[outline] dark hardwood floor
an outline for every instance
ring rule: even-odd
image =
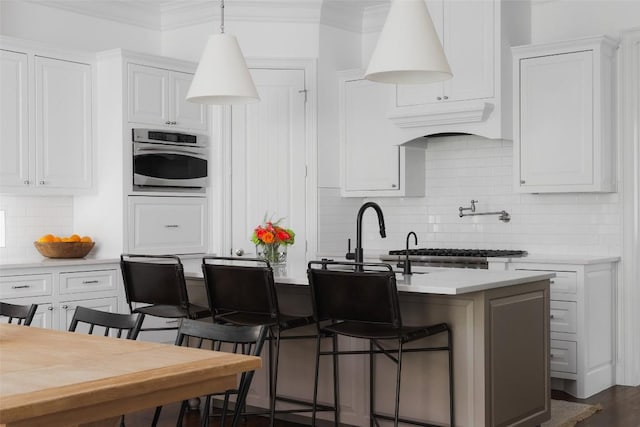
[[[600,404],[603,409],[584,421],[578,423],[576,427],[640,427],[640,387],[615,386],[584,400],[576,399],[565,393],[553,390],[551,398],[582,403],[595,404]],[[127,415],[126,420],[126,427],[149,426],[153,415],[153,409]],[[175,426],[178,409],[178,404],[165,406],[160,422],[159,427]],[[268,427],[268,419],[263,417],[251,417],[246,422],[239,424],[243,427]],[[192,411],[187,414],[183,427],[195,427],[200,425],[200,415],[198,411]],[[299,427],[303,425],[284,421],[277,421],[276,427]],[[218,418],[212,418],[211,427],[219,426]],[[225,424],[230,425],[230,420]]]

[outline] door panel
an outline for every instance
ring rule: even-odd
[[[305,261],[305,251],[306,158],[305,149],[305,94],[300,92],[304,89],[304,70],[253,69],[251,73],[259,93],[260,102],[241,106],[234,106],[232,110],[232,165],[231,192],[232,252],[242,248],[246,254],[255,254],[255,247],[250,240],[254,228],[261,223],[266,215],[274,219],[283,218],[282,225],[296,232],[296,243],[288,248],[288,258]]]

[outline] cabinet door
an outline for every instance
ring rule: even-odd
[[[75,311],[76,307],[80,306],[97,310],[109,312],[118,312],[118,304],[117,297],[108,297],[104,298],[87,299],[60,301],[58,325],[58,329],[63,330],[68,330]],[[89,328],[87,324],[80,324],[76,330],[78,332],[82,332],[87,333]],[[96,327],[93,333],[96,334],[103,335],[105,330],[100,327]]]
[[[0,50],[0,185],[13,187],[30,185],[29,168],[28,93],[28,60],[26,54],[8,51]]]
[[[443,97],[443,83],[431,83],[431,84],[397,85],[396,98],[396,107],[407,107],[438,103],[442,101]],[[445,54],[450,62],[446,48],[444,36],[444,0],[428,0],[427,3],[428,10],[437,33],[445,50]],[[456,74],[454,71],[454,78]]]
[[[35,56],[36,68],[36,185],[48,188],[88,188],[91,184],[92,141],[92,83],[90,66],[86,64]]]
[[[439,0],[427,2],[429,12],[443,47],[454,77],[444,82],[420,85],[397,85],[396,106],[407,107],[446,102],[488,98],[494,96],[494,12],[495,5],[493,1],[450,1]]]
[[[178,254],[201,253],[207,252],[207,237],[208,233],[207,220],[207,198],[171,197],[155,197],[129,196],[129,214],[128,251],[133,253],[154,254],[160,254],[173,253]]]
[[[170,125],[169,98],[170,94],[169,87],[169,72],[163,69],[135,64],[129,64],[128,69],[128,86],[129,90],[128,103],[128,117],[130,122],[141,123],[153,125]]]
[[[548,186],[588,185],[593,183],[593,69],[592,50],[564,54],[543,56],[521,59],[519,63],[520,82],[519,145],[520,183],[521,187]]]
[[[172,101],[173,110],[171,115],[177,127],[189,129],[206,130],[208,121],[207,114],[208,110],[206,105],[186,101],[186,97],[194,74],[178,72],[171,72],[170,75],[171,80],[170,85],[173,95],[173,103]]]
[[[47,303],[45,304],[39,304],[31,324],[32,327],[48,328],[49,329],[53,328],[53,307],[51,303]]]
[[[356,79],[344,82],[343,89],[342,110],[343,166],[343,188],[344,192],[353,191],[379,191],[398,190],[400,186],[400,167],[399,148],[393,144],[394,138],[394,126],[386,117],[390,107],[390,102],[393,98],[393,86],[375,83],[367,80]]]

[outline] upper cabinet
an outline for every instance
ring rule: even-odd
[[[341,165],[341,179],[342,197],[383,196],[424,196],[425,180],[424,168],[425,164],[425,149],[396,145],[404,141],[399,135],[399,130],[385,118],[394,89],[392,85],[375,83],[362,78],[363,70],[350,70],[339,73]]]
[[[2,92],[0,103],[0,184],[2,191],[35,194],[72,194],[79,190],[90,188],[92,183],[92,103],[92,64],[79,61],[77,57],[54,58],[46,52],[42,54],[36,50],[2,49],[0,53],[0,85]]]
[[[516,191],[527,193],[576,192],[606,192],[615,191],[614,138],[613,112],[615,108],[613,95],[614,85],[614,55],[617,43],[605,37],[593,37],[572,41],[513,48],[515,81],[514,100],[514,174]]]
[[[428,0],[427,5],[453,74],[453,78],[441,83],[418,85],[397,85],[394,96],[394,102],[388,116],[396,125],[405,128],[414,128],[423,135],[447,132],[462,132],[476,134],[490,138],[511,138],[511,74],[509,69],[511,62],[509,46],[529,42],[529,2],[518,2],[494,0]]]
[[[186,101],[186,96],[194,74],[132,63],[131,62],[128,66],[129,98],[128,116],[129,122],[147,124],[156,126],[197,130],[207,130],[207,109],[205,105],[193,103]]]

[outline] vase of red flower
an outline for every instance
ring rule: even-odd
[[[282,264],[286,263],[287,249],[287,245],[292,245],[295,241],[295,234],[292,230],[280,226],[281,219],[277,221],[265,221],[265,223],[257,226],[254,230],[253,235],[251,240],[256,246],[257,255],[272,264]]]

